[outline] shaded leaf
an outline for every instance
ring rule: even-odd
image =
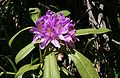
[[[70,12],[67,10],[62,10],[62,11],[55,13],[59,16],[60,16],[60,12],[62,12],[64,16],[66,16],[70,15]]]
[[[92,28],[89,28],[85,29],[80,29],[76,31],[76,36],[84,35],[93,34],[100,34],[105,33],[111,31],[109,29],[105,28],[98,28],[100,29]]]
[[[26,65],[25,65],[19,69],[15,76],[15,78],[22,78],[22,75],[26,72],[28,71],[37,69],[39,66],[39,64],[34,65],[28,64]]]
[[[99,78],[99,76],[96,71],[94,67],[93,66],[93,65],[89,59],[88,59],[83,55],[79,52],[75,50],[75,54],[69,54],[69,56],[75,64],[76,67],[78,71],[82,78]]]
[[[31,43],[29,44],[21,50],[19,52],[16,56],[15,59],[16,64],[26,56],[35,48],[34,44],[36,43]]]
[[[16,37],[18,35],[22,32],[28,29],[34,28],[32,27],[27,27],[21,30],[17,33],[9,40],[8,45],[11,47],[13,41]]]
[[[6,75],[7,73],[4,68],[0,66],[0,68]],[[2,76],[2,73],[1,74]]]
[[[61,70],[68,76],[70,72],[64,67],[61,67]]]
[[[59,10],[59,8],[58,7],[53,5],[48,5],[51,7],[57,9],[55,10]]]
[[[12,66],[15,73],[17,72],[17,69],[15,65],[12,61],[12,60],[7,57],[6,58],[8,59]]]
[[[50,54],[45,57],[44,67],[44,71],[43,78],[60,78],[60,75],[58,67],[56,58],[54,52]]]
[[[31,64],[35,64],[39,59],[40,58],[38,58],[34,59],[31,63]]]

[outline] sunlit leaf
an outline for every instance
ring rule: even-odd
[[[18,35],[22,32],[29,29],[34,28],[32,27],[29,27],[25,28],[21,30],[12,37],[9,41],[9,43],[8,43],[11,48],[11,46],[13,41],[16,37]]]
[[[120,27],[120,18],[118,16],[117,20],[118,18],[118,23]]]
[[[38,78],[40,78],[42,75],[43,73],[41,69],[39,72]]]
[[[22,78],[22,75],[26,72],[28,71],[37,69],[39,66],[39,64],[34,65],[28,64],[26,65],[25,65],[19,69],[15,76],[15,78],[20,78],[21,77]]]
[[[5,74],[14,75],[16,74],[13,72],[6,72],[7,73],[4,72],[0,72],[0,76],[1,76],[5,73]]]
[[[93,66],[93,65],[89,59],[88,59],[83,55],[79,52],[75,50],[75,54],[69,54],[70,59],[71,58],[75,65],[79,73],[82,78],[99,78],[99,76],[96,71],[94,67]]]
[[[37,8],[29,8],[29,10],[30,14],[29,12],[30,16],[35,23],[36,19],[37,21],[38,19],[41,15],[41,11]]]
[[[70,72],[64,67],[61,67],[61,70],[68,76]]]
[[[5,72],[0,72],[0,76],[2,76],[4,73]]]
[[[16,64],[26,56],[35,48],[34,44],[36,43],[31,43],[29,44],[21,50],[19,52],[16,56],[15,59]]]
[[[105,28],[98,28],[100,29],[92,28],[89,28],[85,29],[80,29],[76,31],[76,36],[84,35],[93,34],[100,34],[105,33],[111,31],[109,29]]]
[[[1,75],[5,74],[8,75],[6,74],[14,75],[16,73],[12,72],[9,72],[5,71],[5,69],[4,68],[0,66],[0,68],[2,71],[1,73],[0,71],[0,76],[3,76]]]
[[[61,12],[62,12],[64,16],[66,16],[70,15],[70,12],[67,10],[62,10],[62,11],[56,13],[59,17],[60,13]]]
[[[54,52],[50,54],[45,57],[44,67],[44,71],[43,78],[60,78],[60,75],[58,67],[56,58]]]

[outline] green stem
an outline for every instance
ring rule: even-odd
[[[51,47],[47,46],[44,52],[43,57],[44,59],[47,51],[48,54],[49,53],[51,53],[53,51],[54,47]]]
[[[46,52],[46,51],[45,49],[43,56],[43,58],[45,58]]]
[[[39,47],[40,59],[40,63],[43,62],[42,53],[41,54],[41,49]]]
[[[94,38],[90,38],[92,39],[88,39],[88,41],[86,45],[85,46],[84,50],[83,51],[83,55],[88,45]]]

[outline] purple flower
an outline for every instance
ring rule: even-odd
[[[37,41],[38,40],[40,40],[40,48],[43,49],[50,43],[52,43],[55,47],[59,48],[61,47],[61,43],[65,43],[68,47],[69,46],[73,47],[74,46],[74,42],[75,42],[77,38],[76,39],[75,34],[76,30],[74,29],[74,25],[70,19],[70,18],[63,16],[62,12],[61,14],[60,12],[60,16],[59,16],[53,12],[49,10],[47,10],[49,11],[45,13],[47,14],[43,16],[38,19],[35,24],[36,24],[37,27],[32,28],[30,31],[34,34],[33,43]]]

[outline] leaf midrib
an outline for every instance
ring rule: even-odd
[[[77,60],[78,58],[84,68],[86,72],[87,72],[90,77],[91,78],[91,76],[87,70],[88,69],[85,69],[84,63],[82,63],[81,59],[79,59],[76,55]],[[74,56],[75,56],[75,55],[74,54]]]

